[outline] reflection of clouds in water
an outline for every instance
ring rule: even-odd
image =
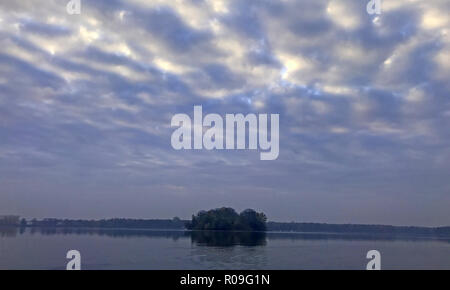
[[[175,231],[127,230],[75,230],[59,229],[55,231],[47,229],[28,229],[20,235],[18,228],[0,229],[0,269],[64,269],[67,262],[65,258],[68,250],[75,248],[81,252],[84,269],[363,269],[367,263],[365,255],[369,249],[379,249],[383,254],[383,264],[385,269],[450,269],[450,249],[448,240],[416,239],[377,239],[373,236],[363,235],[304,234],[281,233],[268,233],[265,246],[244,246],[240,245],[228,246],[212,245],[213,239],[208,235],[209,246],[191,241],[191,232]],[[204,241],[197,236],[196,241]]]
[[[269,265],[265,251],[264,246],[250,247],[243,246],[227,247],[205,247],[200,246],[192,248],[189,254],[189,258],[196,268],[205,269],[261,269],[265,268]]]
[[[191,236],[192,242],[199,246],[227,247],[239,245],[242,246],[264,246],[266,243],[266,233],[260,232],[241,232],[219,231],[191,231]]]
[[[16,227],[0,227],[0,237],[14,237],[16,236],[18,232],[18,228]]]

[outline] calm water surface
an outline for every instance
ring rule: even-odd
[[[64,269],[67,262],[66,255],[68,250],[75,249],[81,252],[83,269],[364,269],[367,262],[366,253],[374,248],[382,253],[382,269],[450,269],[450,239],[427,239],[415,237],[392,237],[386,236],[291,233],[274,233],[260,234],[217,232],[152,231],[148,230],[103,230],[61,229],[0,229],[0,269]]]

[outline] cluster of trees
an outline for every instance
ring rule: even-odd
[[[193,215],[191,221],[186,223],[186,228],[190,230],[210,230],[233,231],[266,231],[267,229],[266,225],[267,219],[266,215],[263,212],[259,213],[252,209],[247,209],[238,214],[234,209],[223,207],[221,208],[214,209],[207,211],[200,211],[197,215]]]

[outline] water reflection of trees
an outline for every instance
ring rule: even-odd
[[[44,227],[42,228],[30,228],[30,233],[34,234],[38,233],[42,235],[92,235],[105,236],[115,238],[132,238],[137,237],[160,238],[171,239],[175,241],[179,239],[185,239],[190,238],[192,243],[202,246],[208,246],[227,247],[239,245],[246,246],[260,246],[266,244],[266,234],[263,232],[241,232],[219,231],[190,231],[156,230],[120,229],[99,229],[77,228],[66,228]]]
[[[170,239],[175,241],[179,239],[191,239],[191,242],[199,246],[205,246],[228,247],[240,245],[243,246],[261,246],[266,244],[266,234],[263,232],[241,232],[219,231],[184,231],[162,230],[158,230],[118,229],[101,229],[79,228],[42,227],[21,228],[17,227],[8,227],[4,228],[0,228],[0,237],[14,237],[18,234],[22,234],[27,233],[33,235],[37,234],[46,236],[57,235],[77,235],[104,236],[114,238],[133,238],[140,237]]]
[[[18,228],[16,227],[0,227],[0,237],[16,237],[16,236],[18,232]]]
[[[241,232],[219,231],[192,231],[191,234],[191,239],[192,243],[201,246],[225,247],[229,247],[238,245],[245,246],[262,246],[266,245],[266,234],[263,232]]]
[[[169,238],[175,240],[175,241],[181,238],[186,238],[188,237],[185,231],[164,230],[132,229],[101,229],[79,228],[66,228],[46,227],[44,228],[31,228],[29,233],[34,234],[38,233],[42,235],[88,235],[105,236],[115,238],[130,238],[141,237],[162,238],[166,239]]]
[[[322,233],[307,233],[245,232],[217,231],[204,231],[160,230],[138,229],[104,229],[82,228],[44,227],[0,227],[0,237],[11,238],[24,234],[55,235],[79,235],[104,236],[114,238],[152,238],[171,239],[175,241],[182,239],[190,239],[193,244],[200,246],[227,247],[239,245],[244,246],[261,246],[272,240],[325,240],[370,241],[394,241],[398,240],[407,241],[414,241],[435,240],[450,243],[450,239],[441,237],[432,237],[412,235],[374,234],[344,234]]]
[[[436,236],[422,236],[410,234],[382,234],[378,233],[376,234],[360,233],[362,234],[354,233],[345,234],[339,233],[311,233],[289,232],[269,232],[268,235],[268,240],[293,240],[291,241],[300,240],[335,240],[358,241],[413,241],[434,240],[438,240],[442,242],[446,242],[450,243],[450,239]]]

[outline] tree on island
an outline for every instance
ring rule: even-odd
[[[214,209],[207,211],[200,211],[197,215],[193,215],[191,221],[186,223],[186,228],[190,230],[210,230],[233,231],[266,231],[267,227],[266,228],[267,217],[263,212],[259,213],[252,209],[246,209],[239,214],[232,208],[221,207],[221,208]]]

